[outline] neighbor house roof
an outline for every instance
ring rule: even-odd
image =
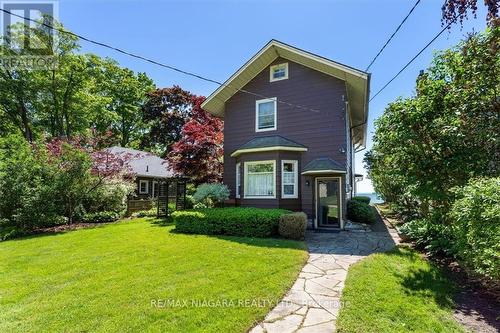
[[[344,81],[346,85],[348,105],[350,116],[351,126],[353,129],[353,144],[361,146],[366,146],[366,135],[367,127],[366,122],[368,118],[368,105],[370,78],[370,74],[354,68],[328,59],[275,40],[272,40],[266,45],[207,98],[202,105],[205,110],[220,118],[224,118],[225,108],[225,102],[242,88],[258,74],[272,63],[276,58],[281,57],[337,78]]]
[[[346,168],[339,163],[330,158],[318,158],[309,162],[302,170],[302,175],[312,174],[329,173],[346,173]]]
[[[129,148],[115,146],[105,149],[114,154],[125,156],[126,164],[130,167],[132,172],[138,176],[161,178],[175,177],[175,173],[170,170],[167,161],[149,152],[142,151]]]
[[[254,138],[241,146],[235,151],[230,155],[233,157],[237,156],[243,153],[284,150],[287,151],[307,151],[307,147],[303,145],[278,135],[273,136],[267,136]]]

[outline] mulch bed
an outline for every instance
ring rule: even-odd
[[[70,225],[66,225],[68,224],[44,228],[40,228],[33,231],[34,234],[53,233],[57,233],[69,231],[76,230],[80,229],[93,228],[110,224],[117,223],[120,221],[114,221],[116,222],[94,223],[85,223],[81,222],[77,223],[73,223]]]

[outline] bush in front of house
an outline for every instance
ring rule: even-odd
[[[230,192],[227,186],[223,184],[217,183],[207,183],[199,185],[197,189],[193,196],[194,204],[201,204],[208,208],[212,207],[221,206],[229,197]]]
[[[451,227],[456,241],[452,244],[457,257],[475,272],[496,280],[500,279],[500,177],[492,178],[480,178],[471,180],[466,186],[456,188],[454,191],[457,198],[453,204],[449,214]]]
[[[120,214],[116,212],[112,211],[100,211],[102,212],[98,212],[85,214],[83,218],[83,222],[92,223],[98,223],[113,222],[119,219],[120,218]]]
[[[370,224],[375,222],[376,218],[375,214],[371,206],[365,203],[358,200],[349,200],[347,203],[347,215],[348,219],[355,222],[364,223]]]
[[[253,237],[269,237],[278,235],[278,228],[280,217],[291,212],[283,209],[271,209],[249,208],[232,207],[230,208],[212,208],[192,210],[178,211],[172,213],[173,221],[176,227],[176,231],[184,233],[194,234],[227,235]]]
[[[370,204],[371,198],[367,196],[355,196],[351,198],[351,200],[358,201],[366,204]]]
[[[307,215],[302,212],[294,212],[296,213],[286,214],[281,216],[279,222],[279,232],[280,236],[290,239],[301,240],[305,239],[305,235],[307,224]]]

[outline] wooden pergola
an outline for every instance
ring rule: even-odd
[[[188,178],[184,177],[173,177],[175,178],[158,179],[159,189],[157,200],[157,217],[168,217],[172,210],[182,210],[186,208],[186,187],[188,182]]]

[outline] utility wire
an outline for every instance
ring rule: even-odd
[[[55,27],[44,22],[39,21],[23,16],[11,12],[0,7],[0,11],[16,17],[42,25],[52,30],[58,31],[58,32],[73,36],[77,38],[96,45],[113,50],[119,53],[151,63],[170,70],[208,82],[212,83],[254,96],[265,99],[271,99],[264,95],[244,89],[239,89],[225,83],[205,77],[195,73],[180,69],[176,67],[162,63],[140,55],[130,52],[124,50],[83,36],[60,28]],[[318,113],[321,110],[310,108],[305,106],[287,102],[286,101],[275,98],[277,102],[285,105]]]
[[[365,71],[366,73],[373,64],[389,43],[390,43],[392,39],[397,33],[420,2],[422,0],[417,0],[416,2],[393,33],[382,47],[370,63],[366,69]]]
[[[431,40],[406,64],[399,72],[395,75],[380,89],[371,97],[370,102],[376,97],[391,83],[422,53],[438,38],[441,34],[449,28],[452,23],[453,22],[450,22]]]

